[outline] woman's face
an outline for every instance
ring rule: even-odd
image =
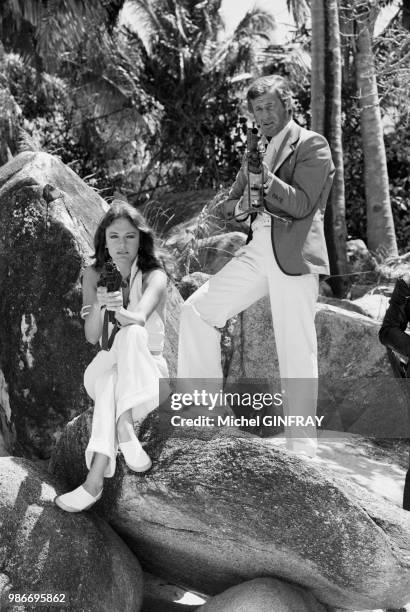
[[[126,218],[119,218],[106,228],[105,232],[106,244],[109,253],[114,262],[121,268],[130,268],[137,255],[140,242],[140,231]]]

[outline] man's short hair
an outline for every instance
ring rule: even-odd
[[[270,92],[276,92],[278,96],[288,113],[291,115],[293,107],[293,95],[288,81],[286,78],[279,75],[267,75],[259,78],[252,82],[247,92],[247,103],[249,112],[253,112],[251,101]]]

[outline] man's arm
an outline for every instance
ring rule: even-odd
[[[236,218],[236,220],[241,222],[246,220],[250,213],[246,213],[243,217],[237,217],[241,209],[248,208],[247,202],[242,202],[242,198],[246,192],[245,188],[247,184],[246,163],[246,154],[242,161],[241,167],[229,192],[228,198],[222,203],[224,215],[226,220],[230,220]]]
[[[381,327],[379,333],[379,338],[382,344],[396,351],[406,357],[410,358],[410,337],[405,331],[409,322],[407,318],[405,308],[407,299],[410,299],[410,277],[397,281],[390,300],[390,304],[387,310]]]
[[[307,216],[313,211],[328,180],[333,178],[334,168],[328,143],[323,137],[317,134],[312,134],[312,137],[303,142],[296,154],[297,158],[291,184],[286,183],[271,172],[268,173],[265,192],[265,203],[267,210],[276,214],[281,211],[296,219],[300,219]]]

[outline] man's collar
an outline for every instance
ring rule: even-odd
[[[277,151],[280,147],[287,134],[288,130],[292,127],[297,125],[291,117],[289,120],[279,133],[273,137],[269,139],[263,135],[261,138],[262,143],[266,145],[272,143]]]
[[[275,172],[293,151],[300,137],[301,128],[292,118],[283,129],[270,141],[273,148],[276,152],[275,160],[273,168]]]
[[[289,119],[289,120],[279,133],[275,135],[272,139],[274,147],[275,147],[276,151],[278,151],[290,127],[291,123],[291,119]]]

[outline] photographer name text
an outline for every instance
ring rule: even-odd
[[[280,416],[257,415],[253,417],[248,417],[242,416],[238,417],[230,416],[207,416],[201,415],[194,418],[187,418],[180,415],[175,415],[171,417],[171,425],[177,427],[212,427],[216,426],[245,427],[257,427],[262,425],[267,426],[282,426],[309,427],[316,426],[320,427],[325,416],[307,416],[305,417],[300,415]]]

